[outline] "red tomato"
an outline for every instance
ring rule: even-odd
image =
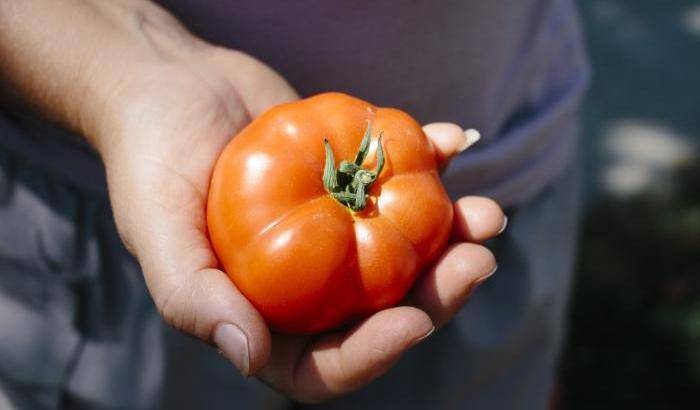
[[[379,108],[361,100],[340,93],[328,93],[274,107],[255,120],[230,142],[221,155],[214,170],[207,208],[207,219],[211,242],[223,267],[240,291],[253,303],[273,329],[290,333],[314,333],[323,331],[400,303],[421,271],[437,257],[446,245],[453,218],[452,205],[439,179],[435,151],[418,123],[404,112],[390,108]]]

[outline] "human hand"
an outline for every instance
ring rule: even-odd
[[[128,2],[66,1],[56,8],[51,1],[0,2],[0,22],[4,22],[0,45],[3,78],[22,99],[44,115],[85,136],[101,154],[108,175],[109,191],[117,227],[126,245],[138,259],[156,305],[168,324],[218,346],[245,375],[256,375],[275,388],[300,401],[318,401],[356,389],[383,373],[409,348],[452,317],[478,283],[496,268],[492,253],[476,243],[496,235],[505,221],[499,206],[485,198],[462,198],[455,206],[454,236],[459,242],[449,247],[437,264],[419,279],[404,306],[383,310],[348,329],[314,337],[302,337],[271,334],[263,319],[220,269],[206,235],[205,204],[212,168],[225,143],[253,118],[272,105],[297,98],[293,90],[272,70],[244,54],[211,46],[189,34],[172,16],[151,2],[134,0]],[[465,141],[461,128],[448,124],[434,124],[424,127],[443,166]],[[37,24],[11,24],[16,21],[33,21]]]
[[[215,344],[236,364],[243,374],[256,374],[272,386],[301,401],[317,401],[355,389],[386,371],[402,353],[448,320],[459,308],[479,281],[495,268],[494,258],[486,248],[474,243],[453,244],[433,269],[420,278],[409,298],[415,307],[403,306],[379,312],[351,329],[317,337],[305,337],[271,334],[259,314],[219,269],[207,238],[204,212],[210,175],[218,155],[228,141],[251,119],[270,106],[297,97],[282,79],[261,64],[240,53],[217,49],[207,51],[193,66],[173,67],[147,75],[144,81],[124,87],[113,104],[119,108],[110,120],[105,121],[107,133],[98,140],[108,173],[116,220],[124,240],[140,261],[151,293],[166,321],[183,331]],[[464,241],[478,242],[495,235],[503,223],[503,216],[498,206],[486,198],[463,198],[456,204],[455,236]],[[443,166],[465,141],[463,130],[452,124],[432,124],[425,127]],[[258,93],[240,89],[239,84],[263,84],[265,88]]]
[[[196,62],[155,68],[133,83],[123,85],[112,101],[116,109],[102,123],[105,130],[96,143],[104,158],[116,221],[124,241],[140,262],[150,291],[159,310],[167,322],[179,329],[218,346],[244,375],[256,375],[272,386],[300,401],[318,401],[356,389],[383,373],[408,349],[450,319],[457,311],[477,284],[495,268],[494,256],[485,248],[475,243],[495,235],[503,224],[503,214],[496,204],[485,198],[464,198],[456,203],[455,237],[464,242],[453,244],[434,267],[420,278],[408,299],[413,306],[401,306],[379,312],[353,327],[317,337],[280,335],[270,332],[263,319],[221,270],[206,236],[205,205],[213,165],[228,140],[253,118],[270,106],[296,98],[292,89],[276,74],[260,63],[240,53],[221,49],[211,49],[203,52]],[[465,141],[462,129],[452,124],[432,124],[425,127],[443,166]]]

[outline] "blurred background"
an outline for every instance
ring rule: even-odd
[[[584,220],[578,257],[577,280],[571,304],[568,342],[561,366],[562,373],[558,407],[565,409],[672,408],[698,408],[700,385],[700,122],[700,1],[677,0],[580,0],[579,4],[586,33],[594,78],[584,111],[583,145],[587,170]]]

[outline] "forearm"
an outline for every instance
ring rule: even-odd
[[[0,76],[6,87],[42,114],[70,129],[85,136],[93,142],[100,119],[109,105],[110,98],[127,78],[141,67],[179,59],[194,49],[202,47],[204,43],[192,36],[171,16],[151,2],[136,0],[105,1],[101,0],[67,0],[58,2],[54,0],[0,0]]]

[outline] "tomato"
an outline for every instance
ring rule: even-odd
[[[219,158],[213,173],[207,207],[207,221],[211,242],[224,269],[238,288],[255,306],[274,330],[304,334],[321,332],[394,305],[402,300],[418,276],[444,249],[452,226],[453,208],[439,178],[434,148],[416,121],[400,110],[378,107],[344,94],[328,93],[274,107],[256,119],[232,139]]]

